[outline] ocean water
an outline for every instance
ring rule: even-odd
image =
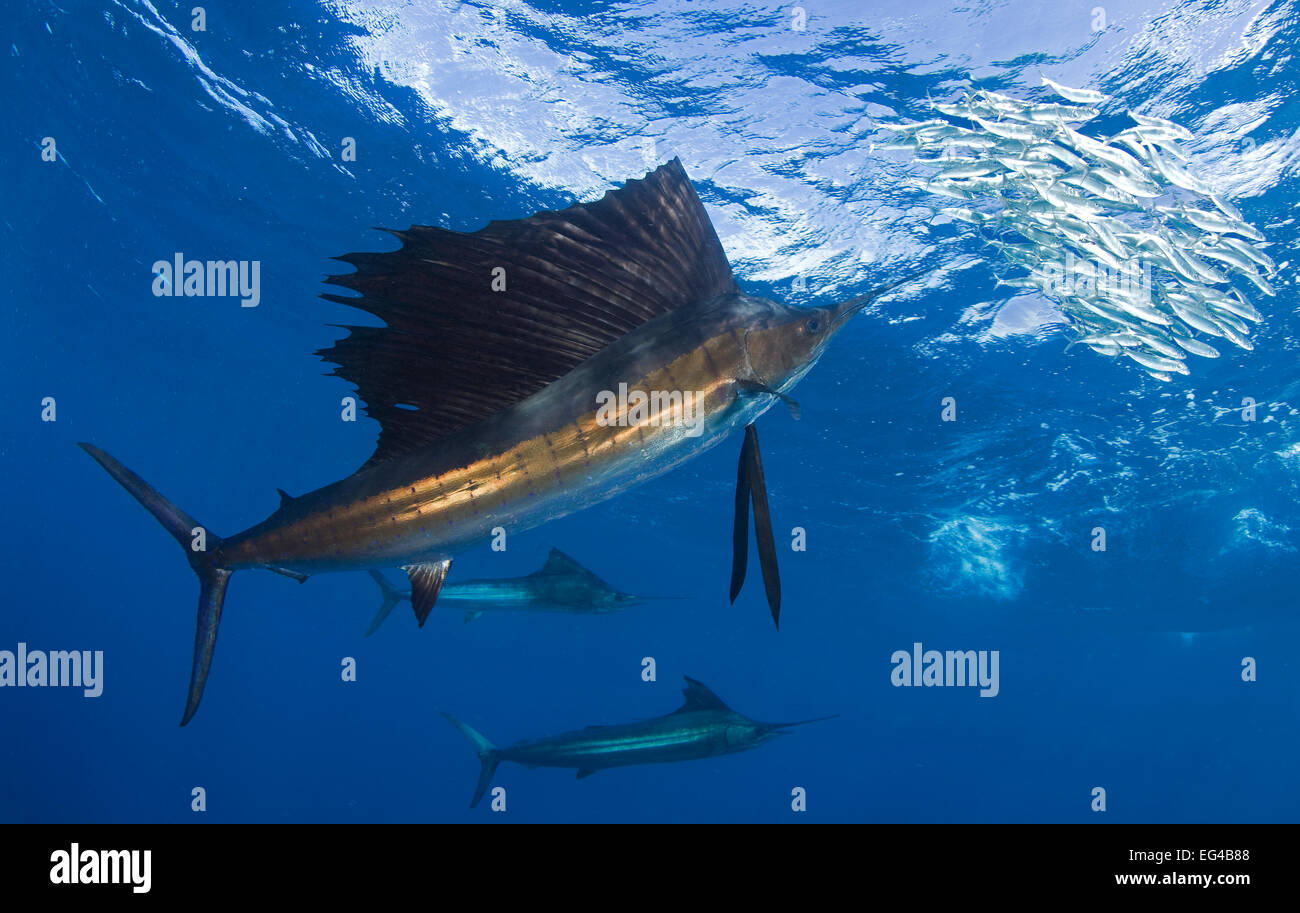
[[[103,695],[89,699],[73,688],[0,688],[0,821],[1295,821],[1298,685],[1295,573],[1300,545],[1300,381],[1293,267],[1300,151],[1294,2],[887,3],[320,3],[208,4],[198,31],[189,4],[37,2],[11,6],[4,59],[3,234],[3,600],[0,649],[103,650]],[[456,558],[452,579],[528,574],[557,545],[625,592],[686,597],[598,616],[434,613],[423,629],[401,608],[373,638],[361,636],[380,599],[365,574],[234,576],[203,706],[190,726],[177,728],[190,667],[196,584],[174,543],[75,443],[101,445],[220,535],[246,529],[276,508],[278,487],[296,495],[347,476],[371,454],[378,425],[340,420],[341,400],[354,391],[314,355],[359,316],[318,296],[340,253],[393,248],[375,226],[436,225],[461,230],[587,200],[677,155],[691,175],[745,291],[801,304],[830,304],[911,274],[923,277],[854,319],[796,391],[803,419],[773,408],[759,422],[785,587],[781,631],[774,631],[751,558],[751,579],[734,606],[727,601],[737,437],[670,474],[588,510]],[[913,120],[975,86],[1036,98],[1042,74],[1188,126],[1197,172],[1266,234],[1279,269],[1252,352],[1229,349],[1168,384],[1074,346],[1052,301],[997,284],[995,258],[975,240],[933,223],[940,201],[909,182],[915,163],[881,147],[881,120]],[[479,769],[471,748],[438,714],[451,711],[497,743],[664,714],[679,706],[683,674],[704,681],[736,710],[772,722],[838,714],[746,754],[575,777],[571,771],[501,766],[507,811],[466,808]],[[153,295],[152,264],[175,256],[260,262],[260,303]],[[892,654],[923,649],[999,651],[998,695],[964,687],[894,687]],[[794,526],[806,530],[806,552],[785,547]],[[793,789],[806,790],[807,811],[791,810]]]

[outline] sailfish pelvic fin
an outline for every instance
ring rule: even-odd
[[[749,509],[752,503],[756,543],[766,596],[774,623],[779,631],[781,595],[776,547],[757,434],[755,424],[747,425],[738,467],[733,534],[733,565],[729,597],[733,603],[742,588],[747,569]]]
[[[747,470],[748,460],[748,451],[751,445],[748,433],[746,433],[738,465],[733,526],[733,561],[729,595],[732,605],[742,589],[747,571],[749,515],[751,494],[749,478]]]

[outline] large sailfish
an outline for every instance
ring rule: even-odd
[[[355,387],[381,428],[374,455],[349,477],[298,497],[286,496],[268,519],[232,537],[216,537],[99,447],[80,445],[153,514],[182,546],[201,584],[192,672],[181,726],[194,716],[208,675],[228,581],[238,569],[266,569],[302,580],[316,573],[401,566],[409,575],[416,618],[424,624],[456,554],[488,539],[495,527],[521,531],[606,499],[675,466],[745,428],[736,497],[732,601],[744,579],[751,502],[760,562],[773,620],[780,618],[776,554],[754,421],[792,388],[818,360],[830,339],[872,295],[829,308],[804,309],[745,294],[738,288],[720,242],[681,164],[676,159],[594,202],[506,221],[467,234],[425,225],[394,232],[402,247],[390,253],[353,253],[338,258],[356,270],[326,280],[355,294],[323,297],[367,311],[387,325],[345,327],[350,334],[320,353]]]

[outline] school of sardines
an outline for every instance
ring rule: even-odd
[[[943,216],[973,225],[1012,267],[998,284],[1034,289],[1056,302],[1083,344],[1104,355],[1129,358],[1155,379],[1168,383],[1174,374],[1188,374],[1187,355],[1215,358],[1221,341],[1249,350],[1251,325],[1263,319],[1241,288],[1271,296],[1277,265],[1258,245],[1265,237],[1245,220],[1237,208],[1194,175],[1179,141],[1191,141],[1190,131],[1166,119],[1127,112],[1134,124],[1103,140],[1080,131],[1110,98],[1096,91],[1063,86],[1044,77],[1042,82],[1067,103],[1033,103],[986,90],[975,91],[954,104],[931,103],[941,117],[913,123],[880,124],[896,134],[884,148],[906,148],[938,170],[920,185],[928,192],[968,202],[966,206],[941,208]]]

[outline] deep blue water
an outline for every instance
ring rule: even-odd
[[[584,4],[207,4],[207,31],[191,29],[192,5],[122,1],[104,6],[34,2],[9,11],[4,65],[2,397],[4,603],[0,648],[104,650],[104,692],[0,688],[0,821],[1294,821],[1298,815],[1295,567],[1300,540],[1300,383],[1293,269],[1300,142],[1294,3],[1108,3],[1106,27],[1093,30],[1094,5],[809,3],[803,31],[787,7],[667,2]],[[370,455],[378,425],[339,421],[340,400],[353,390],[316,357],[357,314],[317,298],[340,253],[393,247],[373,226],[437,225],[463,230],[594,197],[676,155],[693,178],[745,290],[803,304],[827,304],[919,270],[928,277],[854,320],[798,389],[802,421],[774,408],[759,422],[779,544],[794,525],[807,529],[807,552],[781,551],[785,600],[780,633],[774,632],[755,572],[734,607],[726,602],[737,438],[664,477],[586,511],[456,558],[456,578],[527,574],[557,545],[625,592],[689,596],[604,617],[488,615],[470,624],[438,608],[422,631],[402,609],[372,639],[361,636],[379,600],[365,574],[319,575],[303,585],[267,573],[235,575],[203,706],[189,727],[178,729],[193,642],[195,578],[159,526],[74,445],[87,440],[105,448],[218,533],[241,531],[275,509],[277,486],[297,495],[348,475]],[[1051,307],[997,288],[987,250],[929,224],[939,203],[905,184],[906,160],[873,149],[877,118],[925,118],[925,104],[978,84],[1021,96],[1038,87],[1039,70],[1189,126],[1196,165],[1268,238],[1280,269],[1253,352],[1232,351],[1165,385],[1066,342]],[[450,710],[498,743],[672,711],[685,673],[706,682],[737,710],[767,721],[840,715],[745,754],[686,764],[627,768],[576,781],[571,771],[501,767],[508,812],[466,809],[478,768],[471,748],[438,714]],[[151,264],[175,254],[261,261],[261,303],[151,295]],[[891,653],[920,641],[928,648],[1000,651],[1000,693],[890,686]],[[794,786],[808,790],[808,812],[789,810]],[[958,421],[940,422],[943,397],[956,397]],[[207,812],[190,811],[192,787],[207,789]],[[341,682],[341,658],[356,658],[358,681]],[[1254,423],[1236,411],[1245,396],[1261,404]],[[58,161],[42,162],[42,138],[56,139]],[[56,398],[57,421],[41,421],[42,398]],[[1242,682],[1243,657],[1258,662],[1258,681]],[[1107,551],[1090,549],[1093,527],[1106,528]],[[657,660],[657,682],[640,679],[645,656]],[[1107,811],[1089,809],[1096,786],[1107,789]],[[356,162],[341,159],[344,137],[356,138]]]

